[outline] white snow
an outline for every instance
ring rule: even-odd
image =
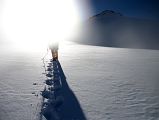
[[[20,53],[14,52],[9,53],[11,54],[5,53],[5,55],[1,53],[0,66],[0,120],[31,120],[38,119],[41,102],[40,100],[40,96],[34,96],[44,89],[43,85],[43,81],[45,77],[46,76],[42,75],[43,71],[43,65],[40,59],[39,55],[35,54]],[[39,85],[33,85],[33,83],[37,83]]]
[[[117,48],[99,47],[95,46],[79,45],[72,43],[65,45],[60,45],[60,56],[59,60],[66,77],[69,86],[75,95],[82,108],[86,118],[89,120],[159,120],[159,86],[159,73],[158,75],[159,67],[159,51],[155,50],[133,49]],[[10,53],[1,53],[0,63],[0,120],[38,120],[41,107],[41,97],[38,93],[44,89],[44,83],[43,83],[46,79],[44,74],[42,74],[44,71],[43,64],[41,60],[43,53],[23,53],[14,52]],[[33,83],[37,83],[37,85],[33,85]],[[46,61],[49,59],[47,57]]]

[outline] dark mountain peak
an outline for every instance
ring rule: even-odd
[[[103,11],[100,13],[96,15],[107,15],[120,16],[124,16],[122,14],[111,10],[107,10]]]
[[[113,17],[111,16],[118,17],[123,16],[121,13],[110,10],[107,10],[103,11],[100,13],[89,18],[92,19],[98,17]]]

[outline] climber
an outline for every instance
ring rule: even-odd
[[[56,42],[57,43],[52,43],[49,47],[51,51],[52,55],[52,57],[53,61],[57,61],[58,59],[58,43]]]

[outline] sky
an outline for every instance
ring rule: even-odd
[[[31,44],[34,49],[38,41],[39,45],[44,45],[43,43],[47,43],[48,41],[68,39],[71,35],[75,33],[73,27],[84,19],[85,20],[92,16],[97,14],[105,10],[111,10],[119,12],[125,16],[140,18],[143,18],[159,20],[159,0],[66,0],[46,0],[48,1],[40,0],[0,0],[0,46],[4,44],[4,45],[8,44],[9,45],[15,44],[15,46],[20,46],[20,49],[26,46],[27,50]],[[57,34],[51,34],[55,32]]]
[[[104,10],[112,10],[118,12],[119,12],[124,15],[127,16],[133,17],[140,18],[152,19],[159,20],[159,0],[88,0],[91,8],[89,8],[87,9],[91,9],[92,12],[91,15],[95,15],[95,14],[99,13]],[[85,0],[81,0],[83,1]]]

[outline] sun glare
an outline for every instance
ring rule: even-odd
[[[48,45],[49,42],[55,41],[57,42],[70,39],[70,38],[73,34],[75,26],[78,24],[80,18],[78,13],[77,6],[74,2],[74,0],[5,0],[3,9],[2,13],[2,28],[5,35],[5,38],[18,49],[34,50],[36,49],[37,50]]]

